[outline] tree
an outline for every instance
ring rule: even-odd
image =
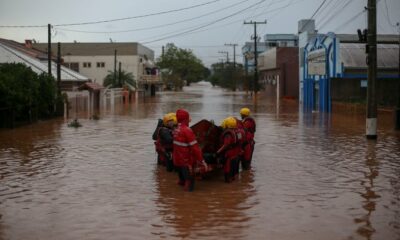
[[[103,86],[107,87],[111,85],[112,88],[120,88],[124,86],[129,85],[132,87],[136,87],[136,82],[132,73],[128,72],[126,72],[122,70],[120,75],[118,71],[116,75],[117,77],[116,81],[114,81],[114,71],[108,71],[108,75],[104,78],[103,85]]]
[[[158,59],[157,63],[158,67],[162,70],[162,75],[166,85],[171,85],[175,87],[175,89],[181,89],[186,82],[186,85],[190,85],[190,83],[197,82],[205,79],[207,73],[206,69],[199,58],[198,58],[193,54],[192,50],[182,49],[177,47],[171,43],[166,44],[166,52]]]
[[[243,78],[243,65],[241,64],[237,64],[234,68],[233,63],[229,62],[227,63],[223,63],[219,62],[221,63],[215,63],[211,65],[211,70],[212,74],[206,79],[214,86],[219,86],[224,88],[228,88],[234,91],[239,87],[240,88],[242,84],[241,78],[242,80]]]
[[[58,104],[61,97],[57,98],[57,93],[56,82],[54,78],[46,73],[43,73],[39,75],[32,71],[32,69],[22,64],[6,63],[4,64],[0,64],[0,118],[5,119],[9,119],[8,123],[0,121],[0,127],[7,125],[12,125],[16,121],[18,122],[33,121],[37,119],[55,116],[55,106]]]

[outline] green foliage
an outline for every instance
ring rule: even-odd
[[[186,81],[187,86],[191,83],[201,81],[207,77],[207,69],[202,63],[200,59],[195,56],[191,50],[183,49],[176,47],[174,44],[170,43],[166,45],[166,50],[164,54],[158,59],[157,64],[160,69],[162,69],[162,75],[166,85],[171,86],[171,85],[176,89],[181,89]]]
[[[214,86],[219,86],[221,87],[230,89],[234,91],[239,87],[242,85],[243,79],[244,78],[243,71],[243,66],[240,64],[236,64],[236,67],[234,67],[233,63],[216,63],[211,65],[211,70],[212,74],[206,79]]]
[[[47,118],[55,115],[55,106],[57,102],[56,95],[56,81],[51,77],[46,74],[37,75],[37,74],[23,64],[5,63],[7,64],[0,64],[0,116],[6,118],[12,118],[10,122],[19,121],[32,121],[41,118]],[[10,113],[13,116],[9,116]]]
[[[133,87],[136,87],[136,80],[135,82],[134,77],[131,72],[126,72],[122,70],[120,75],[118,71],[117,71],[116,75],[116,79],[114,82],[114,71],[108,71],[108,73],[103,82],[103,86],[108,87],[110,84],[112,88],[120,88],[124,86],[129,84],[130,85]]]

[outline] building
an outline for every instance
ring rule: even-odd
[[[255,63],[254,58],[254,42],[246,42],[244,46],[242,48],[243,59],[245,71],[248,73],[249,72],[254,72],[254,67]],[[261,54],[263,52],[267,50],[267,44],[264,42],[257,42],[257,54]]]
[[[23,44],[10,40],[4,39],[0,39],[0,63],[22,63],[31,68],[35,73],[39,74],[48,72],[48,57],[46,53],[35,49],[31,48],[30,42]],[[79,86],[91,80],[88,77],[61,65],[61,83],[60,85],[61,91],[72,91],[78,89]],[[52,76],[57,80],[57,65],[54,58],[52,61]]]
[[[297,70],[298,66],[298,47],[275,47],[270,49],[259,55],[258,61],[259,79],[259,85],[267,91],[268,95],[273,95],[279,93],[280,97],[296,99],[298,98],[299,75]],[[279,92],[276,91],[279,86]]]
[[[267,50],[271,48],[278,47],[297,47],[298,45],[298,36],[294,34],[268,34],[264,35],[264,42],[265,42],[267,46]]]
[[[130,86],[132,90],[136,89],[153,90],[160,84],[162,84],[159,72],[154,63],[154,51],[138,43],[133,42],[121,43],[76,43],[61,43],[61,55],[64,60],[64,65],[91,78],[93,82],[103,85],[103,81],[109,72],[113,72],[114,68],[119,69],[119,64],[121,64],[121,70],[133,74],[137,86]],[[47,52],[48,47],[47,43],[42,43],[38,44],[33,44],[33,47]],[[57,48],[57,44],[52,44],[52,52],[55,53]]]
[[[332,101],[341,101],[362,102],[366,100],[367,74],[365,43],[358,43],[358,35],[344,35],[329,33],[327,34],[319,34],[310,40],[304,48],[302,66],[303,90],[302,88],[304,110],[309,111],[331,112],[332,108]],[[377,98],[378,104],[392,106],[396,105],[396,100],[399,93],[397,88],[398,82],[399,51],[398,36],[394,35],[378,35],[378,40],[377,51],[377,64],[378,68],[377,81]]]
[[[298,68],[299,80],[299,102],[303,102],[303,77],[304,55],[304,49],[305,47],[308,43],[310,39],[314,38],[317,34],[317,32],[315,28],[315,20],[311,19],[303,19],[298,22],[298,37],[299,59],[299,64]]]

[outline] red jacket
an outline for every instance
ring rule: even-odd
[[[203,159],[202,152],[198,144],[195,136],[192,130],[188,127],[189,119],[187,112],[185,112],[183,119],[178,112],[183,110],[177,110],[177,118],[179,123],[177,128],[173,131],[173,161],[175,166],[182,167],[186,166],[190,167],[194,166],[196,162],[202,162]]]
[[[242,120],[244,129],[245,129],[246,133],[246,141],[251,142],[252,142],[254,138],[254,134],[256,131],[256,124],[254,119],[250,117],[247,117]]]
[[[223,154],[223,158],[230,160],[242,154],[242,145],[241,147],[243,137],[241,132],[237,129],[227,129],[222,133],[221,138],[222,147],[218,150],[217,154]]]
[[[248,131],[249,131],[254,134],[256,131],[256,124],[254,119],[250,117],[247,117],[242,120],[243,124],[243,127]]]

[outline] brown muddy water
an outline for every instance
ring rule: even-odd
[[[80,119],[84,127],[77,129],[69,128],[63,119],[41,122],[16,129],[0,131],[0,239],[177,239],[386,239],[400,239],[400,134],[392,130],[392,117],[388,116],[379,118],[378,142],[366,141],[364,134],[365,120],[363,116],[348,114],[325,116],[299,114],[297,103],[283,101],[277,111],[275,102],[261,96],[256,103],[243,93],[226,92],[203,83],[190,87],[179,93],[161,93],[153,98],[140,99],[135,104],[117,109],[114,114],[109,112],[102,115],[100,120]],[[157,118],[180,107],[188,109],[192,115],[192,124],[204,118],[214,120],[218,123],[228,115],[238,115],[239,108],[246,106],[251,107],[257,122],[256,142],[253,170],[240,173],[240,180],[226,185],[218,174],[196,184],[196,190],[191,193],[184,192],[176,183],[177,176],[156,165],[154,147],[151,137]]]

